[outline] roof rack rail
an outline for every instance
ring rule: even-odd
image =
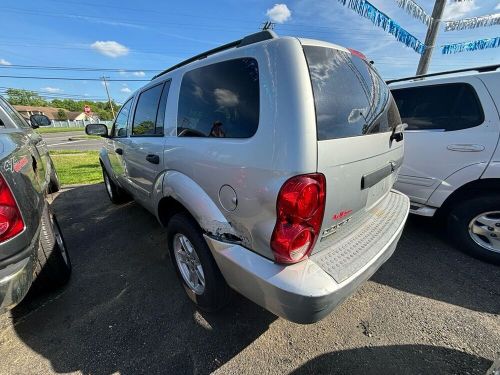
[[[500,67],[500,63],[495,65],[491,65],[479,67],[470,68],[455,70],[433,73],[402,78],[399,79],[387,80],[386,83],[389,84],[396,82],[400,82],[410,80],[436,76],[457,73],[472,71],[476,71],[480,73],[494,71]]]
[[[223,45],[207,51],[192,57],[177,64],[169,68],[154,76],[152,79],[153,80],[167,73],[190,63],[196,61],[225,50],[237,47],[241,47],[252,44],[271,39],[278,38],[277,34],[271,30],[265,30],[246,36],[243,38]]]

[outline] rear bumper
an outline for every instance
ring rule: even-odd
[[[0,314],[13,307],[19,303],[26,295],[32,283],[36,256],[37,256],[39,233],[39,229],[27,248],[21,251],[22,254],[26,254],[26,256],[5,267],[0,269]]]
[[[323,318],[358,288],[361,284],[372,276],[378,269],[394,252],[404,227],[408,215],[409,205],[408,197],[404,197],[404,212],[395,230],[375,255],[357,271],[339,283],[311,258],[294,265],[285,265],[277,264],[238,245],[225,243],[206,236],[206,240],[219,267],[228,284],[234,289],[251,300],[277,315],[294,322],[304,324],[313,323]]]

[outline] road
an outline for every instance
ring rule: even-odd
[[[92,139],[86,138],[84,131],[76,131],[74,132],[46,133],[41,134],[43,138],[46,142],[49,150],[73,150],[86,151],[93,150],[97,151],[101,149],[104,141],[101,139]]]
[[[500,267],[484,263],[461,253],[444,242],[437,227],[430,221],[414,218],[410,219],[394,256],[359,290],[323,321],[310,325],[298,325],[277,317],[240,296],[234,295],[230,305],[216,315],[198,311],[187,298],[178,283],[165,249],[165,232],[149,213],[133,202],[116,207],[108,201],[103,184],[64,190],[53,202],[73,258],[74,272],[67,288],[48,295],[32,295],[11,312],[0,317],[0,353],[2,374],[52,374],[59,373],[114,374],[160,373],[167,374],[266,374],[484,374],[500,347]]]

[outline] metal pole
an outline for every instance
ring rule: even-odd
[[[440,24],[442,15],[446,4],[446,0],[436,0],[435,3],[432,14],[432,19],[431,23],[428,28],[425,40],[425,44],[426,48],[424,52],[421,56],[416,73],[418,75],[427,74],[428,68],[435,44],[436,39]]]
[[[102,77],[101,77],[104,83],[105,88],[108,98],[109,103],[111,110],[113,118],[113,119],[115,118],[115,114],[113,105],[109,94],[106,78],[109,78],[104,76]]]

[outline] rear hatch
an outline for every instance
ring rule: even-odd
[[[331,45],[317,44],[301,41],[309,69],[315,102],[318,146],[318,163],[317,170],[326,176],[326,201],[325,212],[320,235],[312,254],[318,253],[347,237],[366,222],[368,217],[372,219],[378,205],[385,207],[384,198],[387,198],[403,160],[403,148],[401,120],[396,105],[386,84],[372,66],[361,54]]]

